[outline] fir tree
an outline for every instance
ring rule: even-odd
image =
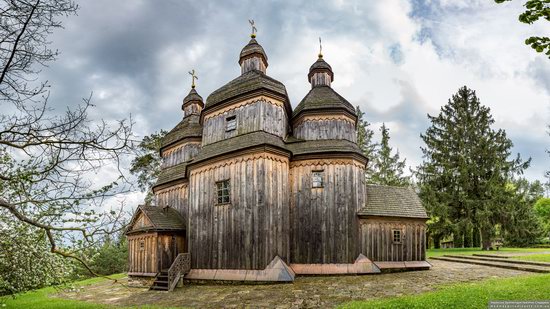
[[[426,145],[422,149],[424,161],[418,168],[417,174],[420,184],[421,196],[433,220],[438,223],[430,226],[432,235],[437,234],[441,236],[452,231],[456,245],[462,246],[464,239],[474,239],[481,233],[484,249],[490,247],[495,225],[507,221],[507,211],[514,199],[514,192],[505,188],[514,175],[521,174],[529,165],[530,159],[524,162],[518,154],[516,158],[511,158],[512,141],[508,139],[504,130],[495,130],[490,127],[495,123],[489,108],[482,105],[473,90],[463,86],[441,110],[438,116],[428,116],[432,124],[421,137]]]
[[[406,165],[406,159],[401,160],[398,150],[394,155],[393,150],[389,145],[390,136],[389,135],[389,130],[383,123],[380,129],[382,135],[381,142],[371,163],[372,169],[372,173],[368,179],[369,183],[384,185],[401,186],[406,186],[410,184],[410,176],[404,176],[404,169]]]

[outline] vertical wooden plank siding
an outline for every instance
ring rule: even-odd
[[[425,258],[425,239],[426,225],[424,220],[380,218],[373,218],[371,219],[361,219],[360,228],[360,234],[361,252],[370,259],[374,261],[423,261]],[[401,230],[402,243],[393,243],[393,230]]]
[[[189,224],[187,234],[193,268],[252,269],[264,269],[276,255],[288,263],[289,251],[289,196],[288,187],[279,185],[280,180],[288,179],[289,162],[287,157],[262,152],[216,162],[190,171],[189,193],[193,200],[189,205]],[[230,180],[231,203],[227,204],[217,205],[216,181]]]
[[[156,205],[161,207],[164,206],[169,206],[176,209],[182,216],[186,223],[188,216],[188,202],[189,204],[188,195],[188,183],[184,183],[178,185],[172,186],[168,188],[157,191],[155,195],[156,201]]]
[[[163,159],[161,167],[164,168],[170,167],[190,160],[194,158],[199,152],[201,144],[198,140],[194,142],[189,142],[172,147],[163,151],[162,155]]]
[[[340,139],[350,140],[348,141],[356,142],[356,134],[354,122],[350,118],[342,119],[325,119],[321,117],[320,119],[305,120],[301,122],[293,128],[293,134],[298,138],[308,140]]]
[[[129,256],[128,263],[129,261],[128,270],[131,273],[157,273],[157,267],[156,259],[157,251],[156,253],[157,233],[143,233],[145,234],[130,235],[128,236]],[[143,248],[140,246],[143,241]]]
[[[311,160],[295,161],[291,163],[290,177],[291,197],[290,201],[291,231],[291,263],[353,263],[359,254],[359,223],[356,212],[365,204],[364,165],[357,161],[350,159],[325,159],[323,160]],[[312,188],[312,171],[324,170],[324,186],[320,188]]]
[[[264,131],[283,138],[286,136],[288,123],[287,116],[285,111],[282,105],[278,105],[266,99],[256,99],[249,102],[245,102],[230,108],[222,113],[210,117],[206,114],[204,123],[202,141],[203,146],[235,136],[257,131]],[[235,130],[226,132],[226,119],[232,116],[236,116],[237,125]]]

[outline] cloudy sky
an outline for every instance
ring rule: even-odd
[[[419,136],[429,125],[426,114],[434,115],[461,86],[465,85],[476,90],[483,104],[490,107],[496,122],[495,127],[505,129],[515,145],[515,150],[525,158],[532,157],[532,165],[525,175],[530,179],[543,179],[544,170],[550,168],[550,160],[545,151],[550,145],[545,126],[550,123],[550,60],[538,54],[522,43],[528,35],[550,35],[549,22],[540,21],[532,26],[517,22],[524,1],[517,0],[500,5],[488,0],[366,1],[211,1],[95,0],[81,1],[79,14],[66,20],[64,30],[57,31],[52,38],[53,45],[61,51],[60,59],[43,72],[52,85],[51,101],[56,108],[72,107],[93,92],[93,101],[97,107],[91,116],[113,119],[134,116],[137,136],[147,135],[162,129],[171,129],[181,118],[180,102],[190,89],[189,70],[195,69],[199,76],[197,90],[205,98],[214,90],[239,75],[238,56],[241,49],[248,41],[250,30],[248,19],[256,19],[259,41],[267,52],[269,60],[268,74],[285,84],[293,106],[297,105],[309,89],[307,73],[318,52],[318,37],[322,37],[325,60],[331,64],[335,74],[333,88],[355,105],[360,105],[376,131],[383,121],[389,126],[392,144],[413,167],[422,162]]]

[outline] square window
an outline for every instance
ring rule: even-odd
[[[226,132],[235,130],[236,128],[236,116],[231,116],[226,118]]]
[[[229,180],[226,180],[222,181],[216,182],[217,196],[217,204],[226,204],[230,203],[230,182]]]
[[[401,243],[402,241],[402,239],[401,230],[392,230],[393,238],[393,243]]]
[[[312,174],[312,188],[322,188],[324,184],[324,171],[320,170],[321,171],[313,171]]]

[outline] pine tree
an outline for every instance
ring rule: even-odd
[[[436,224],[429,226],[432,234],[442,235],[452,233],[456,244],[462,245],[462,239],[474,239],[480,231],[484,250],[490,246],[495,225],[506,221],[507,210],[514,198],[514,192],[505,189],[513,176],[522,173],[529,165],[530,159],[524,162],[518,154],[516,158],[510,159],[512,143],[503,129],[495,130],[490,127],[495,123],[489,108],[482,105],[473,90],[463,86],[441,110],[438,116],[428,116],[432,124],[421,137],[426,145],[422,149],[424,161],[417,171],[422,197],[428,210]]]
[[[380,129],[382,135],[381,142],[378,148],[371,163],[372,169],[372,173],[368,179],[369,183],[384,185],[401,186],[406,186],[410,184],[410,176],[404,176],[404,169],[406,165],[406,159],[401,160],[398,150],[394,155],[393,150],[389,145],[390,136],[389,135],[389,130],[383,123]]]

